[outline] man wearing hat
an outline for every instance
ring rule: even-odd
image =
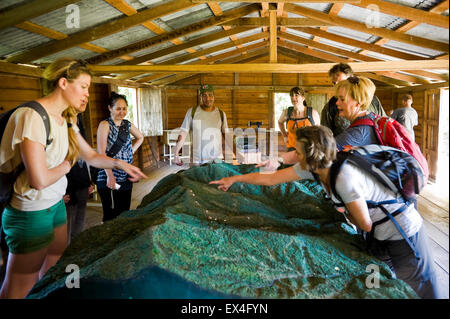
[[[192,150],[192,164],[197,165],[215,161],[219,159],[223,159],[222,144],[222,135],[228,127],[225,113],[221,110],[214,106],[214,90],[213,86],[205,84],[200,86],[199,90],[200,98],[200,105],[190,108],[186,113],[181,129],[175,149],[175,154],[174,161],[178,166],[183,164],[179,157],[179,153],[185,141],[187,134],[191,134]]]

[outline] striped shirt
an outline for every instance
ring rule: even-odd
[[[133,160],[133,156],[131,136],[129,134],[127,140],[119,151],[113,158],[122,160],[130,164],[131,164]],[[110,117],[107,120],[110,129],[107,141],[106,154],[111,148],[117,139],[119,131],[119,126],[118,128]],[[123,182],[127,180],[127,173],[122,170],[113,169],[112,171],[117,182]],[[98,173],[97,181],[107,181],[106,173],[104,169],[100,169]],[[131,123],[127,120],[123,120],[128,124],[128,132],[131,128]]]

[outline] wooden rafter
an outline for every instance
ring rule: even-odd
[[[281,17],[277,17],[276,21],[278,26],[283,27],[304,27],[325,26],[329,26],[333,24],[331,24],[307,18],[295,18]],[[270,22],[268,17],[256,18],[247,17],[233,20],[223,24],[225,26],[235,26],[258,27],[269,26]]]
[[[57,0],[49,1],[36,0],[32,1],[29,1],[25,3],[3,11],[4,12],[0,12],[0,30],[26,21],[55,10],[63,7],[81,1],[79,0]]]
[[[280,33],[280,37],[303,44],[309,47],[312,47],[335,54],[336,55],[344,56],[348,58],[352,58],[361,61],[371,62],[378,61],[382,61],[382,60],[374,58],[347,50],[341,49],[328,45],[318,42],[310,40],[290,34],[286,33]],[[402,74],[393,74],[395,73],[384,74],[382,72],[378,73],[389,77],[406,80],[406,79],[410,82],[414,83],[427,84],[431,82],[421,78],[410,76],[406,76]],[[415,70],[410,72],[414,74]]]
[[[354,3],[353,5],[365,8],[369,7],[371,5],[375,6],[380,12],[395,16],[409,20],[413,21],[419,24],[424,23],[448,29],[449,27],[449,17],[445,16],[435,13],[418,9],[417,9],[402,5],[380,0],[361,0],[361,3]]]
[[[53,39],[57,40],[61,40],[70,37],[63,33],[34,23],[27,21],[15,25],[16,27],[21,29]],[[89,43],[83,43],[78,46],[82,48],[91,51],[99,53],[103,53],[109,51],[102,47]],[[130,56],[123,56],[119,57],[127,61],[134,59]]]
[[[430,9],[429,12],[437,14],[439,14],[449,9],[449,0],[446,0]],[[397,32],[404,33],[420,24],[419,22],[415,21],[410,21],[395,30]],[[373,44],[380,46],[388,42],[389,42],[390,39],[386,38],[382,38],[378,40]],[[361,52],[359,53],[365,54],[365,52]]]
[[[270,38],[270,46],[269,44],[270,52],[270,60],[269,58],[270,63],[277,63],[277,12],[276,8],[272,10],[269,7],[269,14],[270,28],[269,26],[270,35],[269,40]]]
[[[185,43],[170,47],[148,54],[139,57],[132,60],[127,63],[122,64],[138,64],[176,52],[190,48],[196,46],[221,39],[229,36],[247,31],[253,29],[251,28],[237,27],[226,31],[216,32],[217,33],[207,35]]]
[[[168,3],[148,9],[142,11],[136,14],[104,23],[89,29],[72,34],[69,38],[55,41],[41,45],[7,59],[8,62],[13,62],[28,63],[60,51],[107,36],[112,34],[135,26],[147,21],[155,19],[162,16],[194,6],[194,4],[189,0],[175,0]],[[123,54],[117,55],[122,57]]]
[[[226,62],[231,64],[234,63],[246,63],[264,56],[268,56],[269,52],[268,53],[269,48],[265,48],[253,52],[251,53],[243,54],[239,56],[228,59]],[[173,77],[166,79],[165,79],[158,81],[152,82],[152,85],[163,85],[163,86],[191,77],[199,75],[197,74],[178,74]]]
[[[105,1],[115,8],[128,16],[130,16],[138,13],[139,12],[135,9],[125,1],[123,0],[103,0]],[[158,35],[161,34],[165,33],[166,31],[151,21],[148,21],[141,23],[141,25]],[[171,40],[171,42],[176,45],[181,43],[183,42],[179,39],[175,39]]]
[[[321,12],[311,9],[291,4],[285,4],[285,10],[297,14],[343,27],[352,29],[397,41],[413,45],[432,49],[444,52],[449,52],[449,48],[447,43],[439,42],[397,32],[382,28],[369,28],[363,23],[339,17],[333,17]]]
[[[173,31],[162,34],[158,36],[122,47],[91,58],[87,59],[88,63],[95,64],[101,63],[115,58],[120,56],[148,48],[155,45],[183,36],[223,23],[224,21],[231,20],[237,17],[246,15],[259,9],[259,5],[249,5],[247,6],[232,10],[221,16],[209,18]]]
[[[211,73],[236,72],[236,65],[125,65],[121,66],[113,65],[87,65],[94,72],[99,72],[103,73],[108,72],[112,73],[129,72],[162,72],[166,73],[171,72],[188,72]],[[353,62],[349,63],[354,72],[358,72],[395,71],[400,69],[405,70],[440,69],[447,69],[449,66],[449,60],[416,60],[412,61],[392,61],[370,62]],[[282,63],[272,64],[265,64],[239,65],[239,71],[243,73],[251,72],[252,73],[326,73],[335,63],[311,64],[280,64]]]
[[[240,39],[238,39],[235,41],[229,42],[212,47],[203,50],[188,54],[168,60],[163,62],[155,65],[166,65],[182,63],[182,62],[208,55],[212,53],[238,46],[243,48],[239,45],[269,37],[267,33],[259,33],[257,34]],[[128,73],[124,75],[117,78],[124,79],[137,76],[135,73],[129,74]],[[202,60],[207,62],[207,58]]]

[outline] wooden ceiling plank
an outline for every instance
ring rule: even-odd
[[[331,26],[332,24],[308,18],[295,18],[281,17],[277,17],[277,25],[285,27],[301,27],[324,26]],[[249,18],[242,18],[234,20],[228,22],[223,24],[223,26],[237,26],[258,27],[269,26],[270,21],[267,17],[259,18],[255,18],[251,17]]]
[[[139,12],[135,9],[125,1],[123,0],[103,0],[105,1],[115,8],[128,16],[130,16],[138,13]],[[151,21],[147,21],[140,24],[156,34],[162,34],[166,32],[166,31]],[[169,42],[171,42],[177,45],[178,44],[183,42],[179,39],[174,39]],[[133,58],[129,59],[127,60],[133,60],[131,59]]]
[[[252,51],[259,48],[263,47],[267,47],[267,42],[260,42],[262,43],[257,43],[244,48],[242,48],[216,55],[209,58],[201,61],[196,61],[189,64],[196,65],[204,65],[214,63],[214,62],[229,58],[239,54],[243,54],[245,52]],[[160,75],[156,74],[137,80],[137,82],[147,82],[163,77]],[[171,74],[173,73],[168,73],[164,75],[166,76]]]
[[[247,54],[237,57],[232,58],[227,61],[229,63],[235,63],[239,62],[244,63],[249,62],[252,60],[257,59],[264,55],[268,55],[268,48],[260,50]],[[194,76],[198,75],[198,73],[192,73],[190,74],[181,74],[175,75],[175,76],[168,79],[165,79],[158,81],[153,82],[150,84],[155,85],[165,85],[169,84]]]
[[[76,33],[65,39],[55,41],[41,45],[14,56],[7,59],[8,62],[19,62],[24,63],[31,62],[38,59],[75,46],[101,38],[105,37],[112,34],[132,27],[140,24],[146,21],[155,19],[165,15],[191,7],[195,5],[189,0],[175,0],[168,3],[148,9],[142,11],[134,15],[116,19],[88,29]],[[128,53],[118,55],[120,56]]]
[[[277,19],[276,21],[277,15],[277,11],[275,10],[269,10],[269,18],[270,24],[269,31],[270,37],[269,35],[270,46],[269,44],[270,50],[270,63],[277,63]]]
[[[122,47],[91,58],[86,60],[88,63],[95,64],[101,63],[115,58],[122,55],[142,50],[164,42],[202,30],[222,23],[225,21],[234,19],[240,16],[244,16],[259,9],[259,5],[247,5],[249,6],[241,7],[229,11],[222,16],[209,18],[204,20],[161,35]]]
[[[422,57],[387,48],[381,47],[381,46],[368,43],[356,40],[346,37],[337,35],[324,31],[318,29],[310,28],[294,28],[294,30],[303,31],[301,32],[307,33],[325,38],[332,41],[345,44],[366,50],[397,58],[407,60],[414,60],[421,59]]]
[[[435,13],[423,10],[413,8],[403,5],[392,3],[387,1],[377,0],[361,0],[361,2],[352,4],[359,7],[366,8],[371,5],[376,6],[379,11],[383,13],[409,20],[420,24],[424,23],[435,26],[448,29],[449,27],[449,17],[445,16]]]
[[[164,49],[136,58],[129,63],[122,63],[125,64],[138,64],[176,52],[183,50],[188,50],[189,48],[220,39],[235,34],[253,29],[251,28],[237,27],[239,28],[234,28],[226,31],[222,31],[202,37],[196,39],[182,44]]]
[[[287,11],[318,20],[331,23],[337,26],[353,29],[357,31],[375,35],[381,37],[413,45],[432,49],[444,52],[449,52],[449,47],[447,43],[439,42],[397,32],[382,28],[368,28],[365,24],[355,21],[343,18],[330,16],[327,14],[311,9],[291,4],[285,4],[285,10]]]
[[[186,61],[213,53],[219,51],[233,47],[237,44],[243,44],[247,42],[252,42],[266,37],[269,35],[266,33],[260,33],[251,36],[240,39],[235,42],[230,42],[222,44],[209,48],[189,54],[178,57],[156,64],[157,65],[164,65],[177,64]],[[131,73],[127,73],[117,78],[119,79],[126,79],[134,77],[140,74]],[[203,60],[205,61],[208,59],[206,58]]]
[[[449,6],[449,0],[446,0],[430,9],[429,12],[440,14],[445,11],[448,10]],[[404,33],[413,28],[419,25],[421,23],[414,21],[410,21],[395,30],[396,32],[400,32]],[[373,43],[373,44],[381,46],[382,45],[386,44],[391,39],[386,39],[382,38]],[[361,54],[366,54],[362,50]]]
[[[57,0],[49,1],[35,0],[33,1],[29,1],[25,3],[6,10],[0,12],[0,30],[26,21],[55,10],[69,5],[81,1],[79,0]]]
[[[64,39],[68,37],[68,35],[52,29],[27,21],[20,23],[15,26],[24,30],[44,36],[53,39],[59,40]],[[88,43],[78,45],[83,49],[99,53],[103,53],[108,51],[108,50],[99,46]],[[124,60],[130,60],[134,58],[128,56],[124,56]]]
[[[383,61],[383,60],[371,57],[350,51],[338,48],[318,42],[300,37],[291,34],[285,33],[280,32],[279,36],[282,38],[303,44],[304,45],[322,50],[327,51],[334,54],[343,56],[361,61]],[[409,73],[420,76],[422,77],[416,77],[415,80],[411,80],[412,77],[410,77],[409,82],[425,84],[431,82],[428,80],[420,78],[426,76],[438,80],[446,80],[437,74],[420,70],[412,71]],[[399,74],[396,78],[401,78],[405,76]],[[417,56],[416,59],[420,59]]]

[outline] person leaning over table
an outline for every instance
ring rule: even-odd
[[[365,77],[361,77],[351,76],[344,80],[338,82],[335,88],[336,103],[338,110],[338,116],[351,123],[359,119],[368,118],[375,116],[369,109],[370,101],[372,101],[376,88],[373,82],[369,79]],[[347,145],[354,146],[360,146],[372,144],[380,144],[375,131],[373,127],[366,125],[352,127],[348,127],[341,133],[335,137],[337,147],[339,151],[343,150]],[[288,152],[282,155],[283,164],[294,164],[298,162],[298,158],[294,152]],[[268,169],[275,169],[280,165],[277,161],[272,159],[263,163]]]
[[[80,134],[76,122],[76,108],[81,108],[88,103],[91,74],[84,61],[68,58],[61,58],[51,63],[43,72],[43,76],[49,88],[50,93],[34,101],[45,109],[50,121],[50,134],[51,144],[47,143],[46,131],[42,117],[33,109],[26,107],[18,108],[11,116],[6,126],[0,147],[0,169],[5,173],[10,172],[23,161],[25,168],[14,183],[14,192],[11,200],[4,210],[2,216],[2,226],[4,230],[9,251],[6,273],[0,292],[0,298],[24,298],[38,279],[42,278],[50,267],[56,264],[67,245],[67,222],[66,211],[63,199],[67,184],[66,175],[80,155],[91,165],[106,168],[120,168],[128,171],[134,181],[146,176],[137,168],[122,161],[113,159],[97,153],[89,146]]]
[[[368,208],[366,201],[379,201],[395,199],[395,194],[378,182],[373,176],[357,167],[350,162],[344,162],[337,176],[335,188],[338,196],[342,199],[345,205],[344,213],[349,221],[365,234],[364,238],[369,239],[368,233],[373,232],[374,239],[370,241],[369,249],[374,256],[387,263],[394,275],[409,284],[421,298],[437,298],[441,297],[440,293],[437,288],[436,278],[433,266],[434,262],[421,216],[412,204],[404,211],[395,218],[415,247],[420,259],[416,259],[414,252],[390,220],[377,226],[374,230],[372,224],[386,216],[379,207]],[[335,204],[341,203],[331,191],[330,180],[330,168],[336,157],[336,142],[330,129],[323,126],[311,126],[297,129],[296,153],[298,157],[298,163],[293,166],[270,173],[253,173],[227,177],[208,183],[213,185],[217,185],[220,190],[226,191],[236,182],[268,186],[305,179],[314,179],[318,178],[324,190]],[[393,212],[405,204],[399,203],[383,205],[388,211]]]

